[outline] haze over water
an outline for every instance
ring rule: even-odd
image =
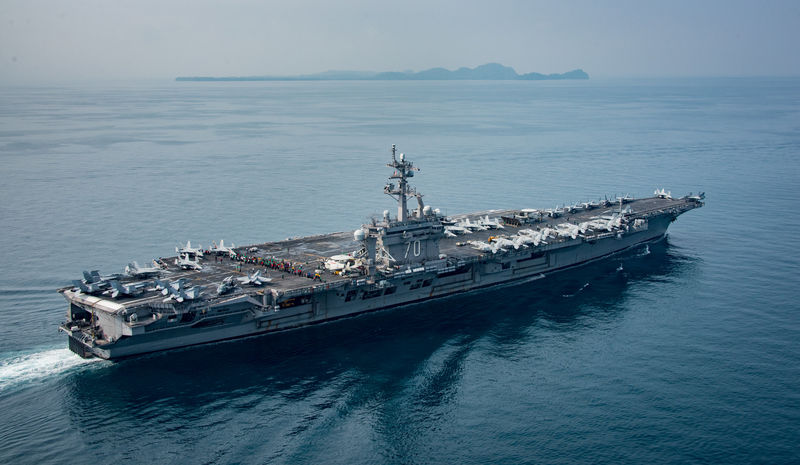
[[[800,142],[800,78],[563,81],[559,82],[271,82],[237,83],[137,82],[94,86],[0,87],[0,229],[3,239],[0,258],[0,463],[146,462],[151,463],[575,463],[798,462],[800,429],[800,325],[797,300],[800,271],[796,240]],[[708,204],[677,219],[666,240],[569,273],[526,284],[470,294],[286,333],[180,350],[120,362],[84,361],[66,350],[66,338],[56,332],[67,304],[55,291],[88,269],[119,273],[127,262],[174,254],[177,242],[245,244],[355,228],[394,204],[382,192],[392,142],[422,169],[413,182],[429,204],[450,214],[494,208],[541,208],[625,193],[646,197],[661,186],[676,195],[705,190]]]

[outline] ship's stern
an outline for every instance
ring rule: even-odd
[[[68,349],[75,353],[81,357],[86,359],[95,357],[95,355],[92,351],[90,345],[83,341],[79,334],[75,334],[68,331],[69,330],[64,330],[68,336]]]
[[[65,333],[68,338],[68,348],[70,350],[83,358],[103,357],[102,351],[99,351],[96,342],[98,335],[102,333],[102,327],[94,312],[84,307],[85,302],[79,302],[82,297],[85,301],[86,297],[68,288],[58,290],[68,302],[68,306],[65,320],[59,327],[59,332]]]

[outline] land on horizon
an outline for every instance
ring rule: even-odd
[[[519,75],[513,68],[496,63],[489,63],[472,68],[462,67],[454,71],[439,67],[417,72],[410,71],[394,72],[338,71],[329,71],[307,75],[285,76],[201,76],[177,77],[175,81],[309,81],[332,80],[554,80],[577,79],[589,79],[589,75],[581,69],[577,69],[564,73],[543,74],[534,72]]]

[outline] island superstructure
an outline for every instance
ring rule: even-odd
[[[68,335],[69,349],[82,356],[112,359],[257,334],[275,332],[511,282],[535,280],[663,237],[670,223],[686,211],[703,206],[703,194],[674,198],[662,189],[649,198],[634,199],[629,196],[550,209],[493,210],[446,217],[426,204],[408,181],[419,170],[392,146],[391,175],[383,191],[397,201],[397,214],[388,212],[355,230],[238,247],[226,247],[223,242],[206,250],[188,244],[176,249],[177,256],[155,260],[152,267],[143,268],[132,262],[122,274],[103,276],[98,271],[84,272],[84,278],[58,290],[68,300],[67,319],[59,328]],[[408,202],[415,198],[417,207],[410,210]]]

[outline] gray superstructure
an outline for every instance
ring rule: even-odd
[[[232,248],[216,245],[205,252],[188,244],[176,250],[178,256],[154,261],[154,267],[142,268],[132,263],[123,275],[102,276],[96,272],[84,272],[84,279],[58,291],[68,300],[67,320],[59,328],[68,334],[70,349],[83,357],[115,358],[304,326],[365,312],[432,299],[507,282],[533,280],[663,237],[671,221],[686,211],[703,206],[703,194],[674,199],[662,190],[645,200],[627,197],[544,210],[494,210],[447,217],[423,204],[422,196],[407,184],[417,169],[392,147],[391,178],[383,191],[398,201],[397,215],[393,217],[388,212],[352,233],[342,232]],[[415,197],[418,207],[410,211],[406,202]]]

